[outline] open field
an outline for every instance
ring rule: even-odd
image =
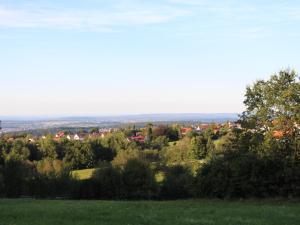
[[[12,200],[2,199],[0,202],[0,225],[57,225],[61,224],[66,225],[93,225],[97,224],[106,225],[118,225],[122,224],[131,225],[153,225],[157,224],[166,225],[170,224],[175,225],[195,224],[230,225],[296,225],[300,224],[300,203],[284,203],[247,201],[243,202],[208,200],[165,201],[161,202],[157,201],[137,201],[133,202],[127,201],[80,201],[58,200],[40,200],[20,199]]]
[[[96,169],[85,169],[81,170],[76,170],[72,171],[72,176],[75,177],[80,180],[90,179],[92,176],[95,170]]]
[[[75,170],[71,173],[73,177],[80,180],[84,180],[89,179],[91,178],[93,174],[96,169],[94,168],[90,169],[76,170]],[[163,172],[159,172],[155,174],[155,178],[158,183],[159,183],[163,181],[165,176]]]

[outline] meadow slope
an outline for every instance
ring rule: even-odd
[[[157,224],[166,225],[183,225],[187,224],[236,225],[296,225],[300,224],[300,203],[271,202],[239,201],[196,200],[174,201],[80,201],[56,200],[2,199],[0,202],[0,225],[57,225],[61,224],[66,225],[93,225],[97,224],[106,225],[153,225]]]

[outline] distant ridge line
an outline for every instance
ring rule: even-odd
[[[0,116],[0,119],[5,121],[6,120],[29,121],[34,120],[32,121],[56,120],[60,121],[61,120],[76,120],[83,121],[81,120],[98,121],[106,121],[111,122],[109,121],[121,122],[130,120],[145,121],[149,120],[150,121],[174,121],[172,120],[180,121],[195,120],[199,120],[206,119],[204,120],[213,119],[211,120],[220,119],[238,119],[238,113],[156,113],[154,114],[130,114],[110,115],[96,116],[98,115],[93,116],[87,115],[89,116],[79,116],[81,115],[75,116]]]

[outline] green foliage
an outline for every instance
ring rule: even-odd
[[[201,160],[205,158],[207,155],[207,140],[202,136],[197,136],[192,138],[186,137],[167,147],[162,151],[162,157],[166,166],[172,166],[177,165],[188,166],[193,172],[195,168],[198,168],[201,163]]]
[[[41,140],[40,143],[40,150],[42,154],[43,158],[49,158],[53,160],[57,158],[57,143],[53,141],[52,137],[51,136],[47,136],[46,138]]]
[[[129,160],[134,159],[138,159],[140,156],[140,152],[138,150],[134,149],[126,149],[128,150],[119,151],[118,153],[112,162],[112,163],[114,166],[123,168],[127,163]]]
[[[155,138],[153,138],[153,139],[149,145],[151,148],[160,150],[165,147],[168,146],[169,140],[166,136],[159,136]]]
[[[98,139],[94,139],[96,140],[91,140],[90,142],[93,153],[95,157],[95,161],[97,162],[102,161],[112,161],[115,156],[116,156],[116,152],[115,150],[104,146],[102,142],[102,140]]]
[[[28,189],[26,193],[27,194],[34,197],[39,198],[54,198],[58,197],[69,198],[71,197],[72,188],[73,190],[75,182],[69,175],[69,173],[62,172],[59,174],[43,174],[35,172],[33,175],[27,182],[27,185]]]
[[[121,171],[111,166],[111,164],[107,163],[103,163],[99,168],[95,170],[92,177],[93,183],[95,186],[95,198],[100,199],[113,199],[121,196],[122,192],[122,178]]]
[[[147,199],[153,198],[156,194],[157,192],[157,188],[154,175],[150,168],[143,162],[139,160],[134,159],[130,159],[126,164],[123,170],[122,175],[123,190],[125,198],[130,199],[138,199],[142,198]]]
[[[179,127],[175,126],[169,127],[171,126],[162,125],[160,125],[156,127],[155,128],[153,131],[153,136],[156,137],[165,136],[168,140],[172,141],[176,141],[179,140]]]
[[[4,156],[6,160],[17,160],[24,161],[28,159],[30,155],[30,151],[27,147],[22,140],[16,140],[12,145],[9,152],[8,153],[4,153]]]
[[[1,165],[0,166],[0,198],[5,196],[5,187],[3,173],[3,169]]]
[[[95,164],[95,157],[94,153],[92,149],[92,145],[88,142],[83,142],[77,141],[73,143],[74,144],[67,149],[66,154],[64,158],[64,162],[66,166],[73,170],[76,169],[92,168]]]
[[[91,133],[96,133],[100,130],[99,129],[95,127],[96,128],[92,128],[89,130],[89,134],[90,133],[93,134]]]
[[[145,128],[129,127],[109,134],[104,137],[87,137],[82,141],[73,141],[66,138],[55,138],[51,135],[37,140],[30,140],[35,138],[25,133],[20,135],[5,135],[0,138],[0,196],[9,197],[17,197],[23,195],[38,197],[54,197],[58,196],[91,199],[95,198],[104,199],[135,199],[166,198],[171,199],[195,197],[243,198],[262,197],[300,197],[300,191],[300,85],[298,77],[294,71],[284,70],[274,75],[268,80],[260,80],[247,88],[245,99],[246,110],[241,116],[239,122],[243,125],[243,129],[234,128],[228,123],[221,127],[214,124],[201,133],[192,131],[182,137],[180,133],[181,126],[175,124],[171,126],[147,124]],[[145,141],[130,141],[132,135],[142,135],[146,137]],[[91,132],[98,131],[94,128]]]
[[[272,76],[268,81],[259,80],[252,86],[247,87],[246,98],[244,102],[247,108],[244,114],[246,121],[252,122],[253,127],[258,128],[267,129],[271,126],[274,119],[288,119],[292,122],[285,125],[292,125],[293,126],[293,122],[299,122],[299,115],[296,115],[299,113],[300,93],[300,85],[296,71],[284,70]],[[280,126],[285,124],[280,123]]]
[[[210,138],[208,138],[206,146],[207,151],[207,155],[211,155],[215,153],[216,151],[216,147],[213,140]]]
[[[228,197],[232,198],[267,197],[272,197],[281,196],[286,197],[290,196],[298,197],[300,188],[300,164],[289,161],[284,161],[276,159],[265,158],[261,158],[253,154],[243,154],[236,152],[229,152],[223,156],[215,158],[206,163],[198,172],[196,179],[196,188],[198,197],[217,197],[221,198]]]
[[[52,160],[48,158],[38,161],[36,167],[38,173],[48,175],[51,174],[60,174],[62,172],[63,168],[63,162],[60,160]]]
[[[146,162],[150,163],[155,162],[160,162],[160,154],[159,150],[147,149],[144,150],[139,153],[139,158]]]
[[[102,143],[105,148],[110,149],[114,152],[119,152],[119,151],[127,149],[129,144],[124,133],[120,132],[115,132],[117,133],[110,134],[103,139]]]
[[[12,158],[6,160],[4,165],[3,168],[3,176],[4,190],[5,196],[10,197],[19,197],[23,193],[26,182],[26,180],[28,172],[28,168],[26,164],[22,161],[18,159]]]
[[[208,152],[207,147],[207,140],[202,136],[195,136],[197,137],[193,137],[190,142],[189,148],[188,150],[190,159],[204,159],[207,155]]]
[[[162,198],[173,199],[188,198],[193,196],[193,183],[194,179],[192,175],[190,170],[188,168],[178,165],[173,167],[168,168],[165,174],[165,177],[162,186],[161,196]]]
[[[244,126],[249,129],[255,130],[256,133],[262,133],[266,135],[265,137],[269,139],[275,139],[273,133],[279,131],[282,137],[279,137],[283,144],[280,148],[281,152],[276,152],[275,154],[281,154],[281,157],[291,156],[291,152],[294,157],[299,157],[299,150],[296,146],[297,135],[299,137],[300,111],[300,84],[298,76],[296,72],[291,70],[283,70],[272,76],[268,81],[260,80],[256,82],[251,86],[247,87],[245,103],[246,109],[241,118]],[[267,140],[270,144],[273,140]],[[270,150],[272,152],[272,146]]]
[[[42,159],[42,155],[39,149],[39,146],[34,143],[26,143],[26,147],[29,151],[29,155],[28,160],[33,161],[38,161]]]
[[[148,123],[146,126],[146,138],[147,142],[151,142],[153,138],[153,124],[152,123]]]
[[[177,144],[173,145],[172,145],[164,149],[163,153],[163,157],[166,165],[169,165],[180,164],[189,160],[190,159],[190,155],[188,150],[189,148],[190,143],[190,139],[189,138],[185,138],[175,143]]]
[[[216,154],[223,154],[229,151],[238,151],[239,149],[238,142],[238,138],[235,133],[231,132],[229,133],[228,133],[224,136],[219,139],[217,143],[216,141],[215,151],[216,149]]]

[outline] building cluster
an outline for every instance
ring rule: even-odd
[[[227,122],[225,123],[220,124],[214,123],[206,123],[196,124],[186,127],[181,127],[180,130],[180,135],[183,136],[187,135],[188,133],[193,132],[201,133],[206,131],[209,129],[211,129],[213,133],[217,134],[222,128],[229,130],[236,129],[242,129],[242,125],[236,122]],[[143,143],[146,141],[146,136],[141,132],[139,133],[138,133],[134,136],[129,137],[127,140],[132,142],[136,142]]]
[[[221,129],[233,130],[231,129],[242,129],[242,125],[236,122],[226,122],[226,123],[219,124],[221,123],[214,123],[210,124],[206,123],[200,124],[191,125],[190,127],[185,127],[181,128],[181,135],[185,135],[190,132],[194,132],[201,133],[207,131],[209,128],[213,133],[217,134]]]
[[[118,128],[101,128],[97,129],[94,129],[89,132],[84,131],[78,132],[73,133],[68,131],[60,131],[56,133],[53,137],[53,141],[59,141],[65,139],[77,141],[82,141],[87,139],[100,138],[105,138],[108,134],[119,131],[121,130]],[[222,129],[228,130],[237,129],[242,129],[241,124],[234,122],[227,122],[222,124],[214,123],[206,123],[194,124],[187,126],[183,126],[179,128],[179,135],[183,137],[189,133],[193,132],[200,133],[206,132],[209,128],[215,135]],[[140,128],[135,134],[127,137],[127,141],[131,142],[146,143],[147,139],[145,128]],[[46,139],[46,136],[42,136],[40,137],[32,137],[28,138],[28,142],[35,143],[39,138]],[[279,131],[279,135],[274,133],[274,136],[278,136],[282,135]],[[12,138],[7,141],[13,141],[14,137],[10,137]]]
[[[146,136],[145,136],[141,134],[138,135],[129,137],[129,138],[126,139],[131,142],[135,142],[144,143],[146,140]]]
[[[65,131],[60,131],[55,134],[54,139],[56,141],[58,141],[64,138],[71,140],[82,141],[88,138],[103,138],[109,134],[110,133],[118,131],[118,129],[114,128],[101,128],[99,129],[89,133],[85,132],[77,133],[72,134],[64,132]],[[44,135],[42,138],[46,138]]]
[[[229,131],[235,129],[242,129],[241,123],[235,122],[227,122],[225,123],[207,123],[193,124],[188,126],[184,126],[180,127],[179,131],[181,136],[184,136],[192,132],[201,133],[205,132],[209,130],[215,134],[218,134],[222,130]],[[53,139],[56,141],[58,141],[65,138],[69,140],[82,141],[86,139],[93,138],[104,138],[109,134],[121,130],[117,128],[101,128],[90,133],[86,132],[76,133],[71,134],[68,132],[60,131],[56,133]],[[148,140],[145,134],[145,128],[141,128],[139,133],[138,131],[135,135],[129,136],[126,141],[133,142],[144,143]],[[273,133],[273,138],[280,139],[287,135],[289,133],[279,130],[275,130]],[[35,142],[35,138],[30,138],[28,142]],[[299,130],[300,127],[297,124],[296,126]],[[43,139],[47,137],[42,136]],[[277,124],[272,124],[275,125]]]

